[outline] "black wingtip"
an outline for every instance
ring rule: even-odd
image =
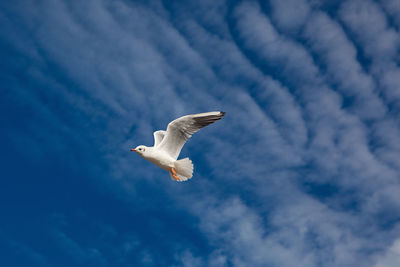
[[[222,111],[220,111],[220,115],[223,116],[224,116],[226,112]]]

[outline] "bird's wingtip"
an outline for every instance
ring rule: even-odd
[[[223,116],[224,116],[226,112],[222,111],[220,111],[220,115]]]

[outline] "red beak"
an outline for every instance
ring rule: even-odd
[[[136,150],[134,149],[129,150],[131,151],[135,151],[136,153]]]

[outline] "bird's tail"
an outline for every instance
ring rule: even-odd
[[[189,158],[183,158],[185,159],[178,160],[174,162],[176,172],[178,177],[180,178],[180,181],[185,181],[191,179],[193,175],[193,170],[194,168],[192,162]],[[169,173],[172,180],[176,180],[172,175],[172,174],[170,171]]]

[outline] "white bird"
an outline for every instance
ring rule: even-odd
[[[193,166],[192,161],[188,158],[177,160],[181,150],[186,141],[196,132],[202,128],[220,119],[224,116],[225,112],[215,111],[214,112],[210,112],[187,115],[174,120],[169,123],[166,131],[160,130],[154,132],[154,147],[147,147],[143,145],[140,145],[130,151],[136,151],[140,156],[167,171],[168,171],[172,180],[181,181],[185,181],[193,177]]]

